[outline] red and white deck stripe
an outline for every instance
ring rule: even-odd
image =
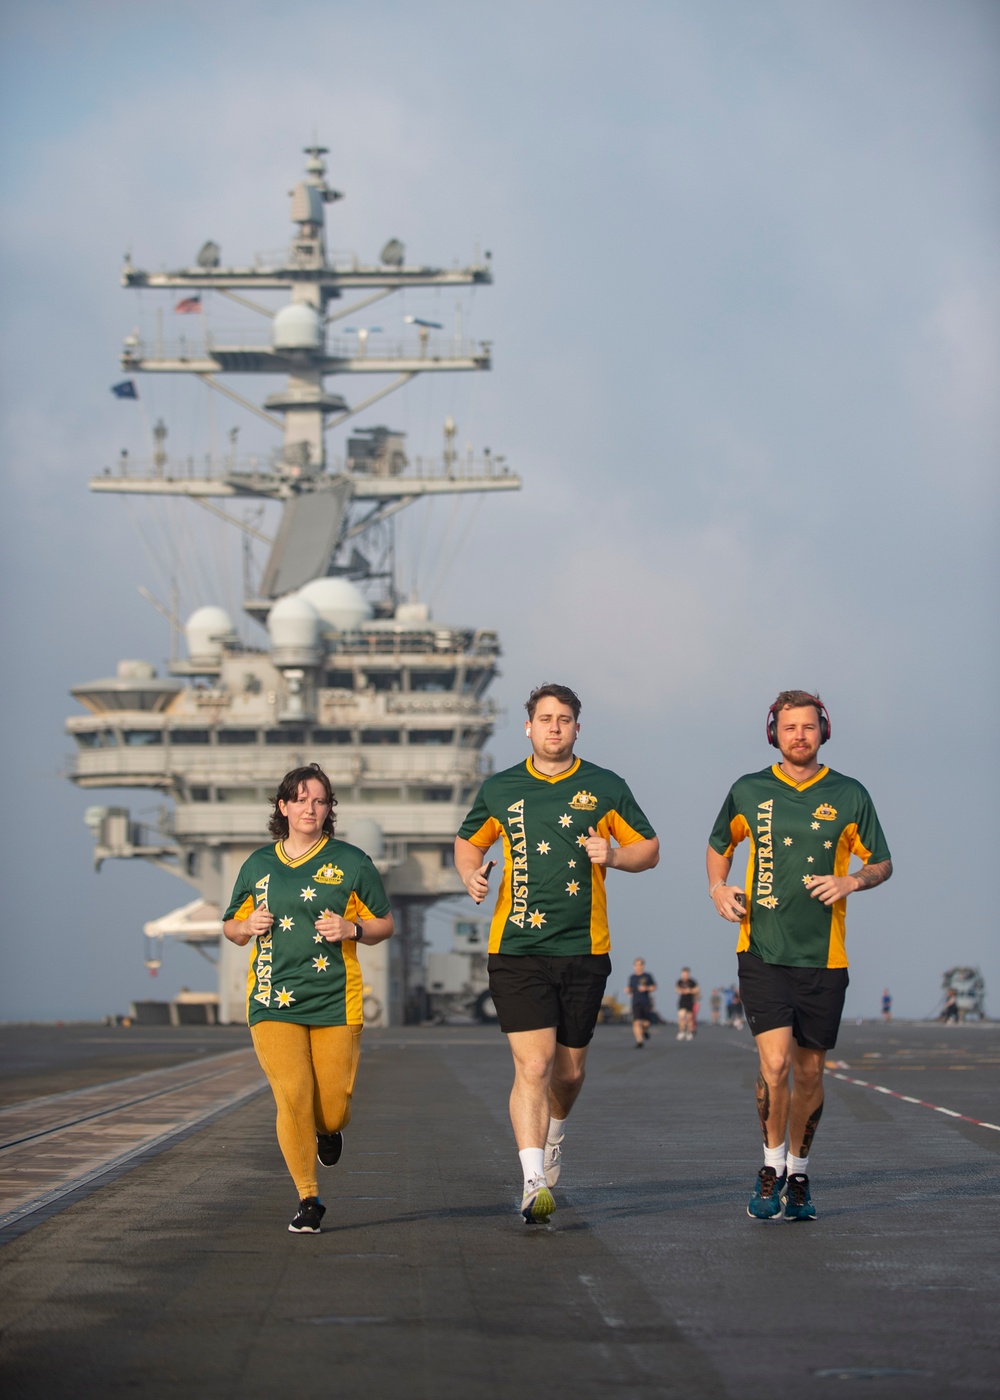
[[[924,1107],[978,1127],[1000,1132],[1000,1125],[976,1119],[945,1107],[911,1096],[903,1094],[886,1087],[846,1075],[827,1064],[825,1072],[833,1078],[861,1087],[865,1087],[908,1103]]]

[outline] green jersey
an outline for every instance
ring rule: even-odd
[[[826,767],[798,785],[776,765],[740,778],[730,791],[710,836],[710,846],[726,857],[745,839],[751,841],[745,888],[747,912],[740,925],[737,952],[749,951],[767,963],[801,967],[846,968],[845,927],[846,897],[828,907],[809,894],[806,882],[811,875],[847,875],[851,855],[858,855],[865,864],[891,858],[872,800],[863,785]]]
[[[269,1019],[309,1025],[362,1025],[362,976],[355,942],[330,943],[316,931],[315,921],[332,912],[352,922],[386,915],[390,909],[380,877],[368,856],[355,846],[324,836],[305,855],[293,860],[286,855],[282,842],[256,850],[241,867],[224,919],[246,920],[256,907],[266,907],[275,919],[267,934],[257,938],[250,964],[248,983],[248,1025]]]
[[[591,864],[583,847],[590,828],[623,846],[656,835],[624,781],[614,773],[577,758],[568,770],[552,777],[539,773],[530,759],[489,778],[484,783],[458,834],[485,852],[499,839],[503,841],[504,867],[491,926],[489,952],[517,955],[540,954],[560,956],[607,953],[611,947],[606,905],[604,868]]]

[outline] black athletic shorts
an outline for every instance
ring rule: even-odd
[[[490,991],[497,1011],[500,1027],[505,1034],[556,1027],[556,1042],[570,1048],[583,1048],[591,1042],[611,966],[610,956],[589,954],[565,956],[489,954],[488,963]]]
[[[652,1012],[652,1002],[649,996],[634,996],[632,1002],[632,1017],[633,1021],[647,1021],[651,1020]]]
[[[791,1027],[796,1041],[803,1048],[830,1050],[835,1047],[849,978],[847,969],[809,968],[768,964],[749,952],[740,952],[738,956],[740,989],[745,1017],[753,1035],[783,1027]]]
[[[694,993],[684,993],[679,995],[678,1004],[678,1010],[694,1012]]]

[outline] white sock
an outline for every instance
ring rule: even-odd
[[[786,1148],[783,1144],[777,1147],[764,1146],[764,1165],[773,1168],[778,1178],[786,1171]]]
[[[521,1162],[525,1187],[526,1189],[529,1181],[537,1177],[544,1177],[544,1147],[530,1148],[520,1150],[518,1154]]]
[[[798,1157],[790,1153],[787,1155],[787,1169],[789,1174],[807,1174],[809,1161],[809,1157]]]
[[[547,1134],[546,1142],[550,1145],[554,1145],[562,1141],[565,1133],[565,1119],[550,1118]]]

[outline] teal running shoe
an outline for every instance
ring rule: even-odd
[[[782,1197],[784,1208],[784,1218],[788,1221],[804,1221],[816,1219],[816,1211],[811,1199],[808,1175],[793,1172],[788,1178]]]
[[[782,1173],[780,1179],[772,1167],[764,1166],[759,1171],[754,1192],[750,1199],[747,1209],[748,1216],[758,1219],[774,1219],[781,1215],[782,1208],[782,1194],[786,1186],[786,1174]]]

